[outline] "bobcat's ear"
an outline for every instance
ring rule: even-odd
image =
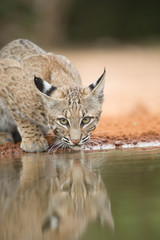
[[[106,71],[104,68],[104,71],[102,75],[101,75],[99,79],[92,84],[90,84],[88,88],[89,88],[91,92],[97,92],[98,93],[103,92],[104,87],[105,83],[105,75]]]
[[[94,98],[98,99],[101,104],[103,101],[104,94],[103,93],[105,82],[105,75],[106,71],[104,68],[104,71],[100,78],[92,84],[91,84],[86,88],[85,89],[87,94],[86,98],[94,97]]]
[[[47,96],[51,96],[52,93],[56,90],[57,90],[57,87],[54,86],[50,84],[46,81],[38,77],[34,76],[34,82],[39,91],[47,95]]]

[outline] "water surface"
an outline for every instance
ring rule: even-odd
[[[4,159],[0,160],[0,240],[24,240],[77,239],[84,240],[93,239],[125,239],[130,240],[135,239],[148,240],[152,239],[156,240],[160,239],[160,150],[140,150],[124,151],[120,150],[104,152],[76,153],[56,154],[52,155],[44,154],[26,154],[20,159]]]

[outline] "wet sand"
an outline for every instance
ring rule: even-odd
[[[119,148],[124,144],[128,144],[132,143],[135,147],[138,142],[143,142],[160,141],[160,56],[160,47],[150,47],[146,48],[131,46],[113,49],[85,49],[57,50],[56,52],[64,55],[71,59],[79,71],[81,75],[84,86],[86,86],[98,79],[103,72],[104,67],[106,67],[107,73],[107,77],[105,89],[105,99],[103,107],[103,111],[100,122],[92,137],[93,139],[95,135],[99,137],[93,140],[96,146],[98,144],[112,144]],[[12,144],[8,144],[5,146],[0,146],[0,151],[1,155],[8,154],[22,154],[23,152],[19,147],[19,143],[16,145]],[[50,145],[53,141],[53,135],[48,138]]]

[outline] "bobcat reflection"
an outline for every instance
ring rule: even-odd
[[[110,203],[104,184],[100,175],[98,169],[94,168],[94,160],[89,158],[89,155],[81,156],[78,154],[74,154],[70,155],[66,154],[65,156],[58,155],[54,158],[46,155],[25,155],[22,160],[23,164],[21,172],[20,180],[17,184],[16,190],[9,203],[10,195],[9,196],[10,191],[9,187],[0,190],[4,192],[5,190],[5,201],[0,201],[0,208],[3,209],[0,219],[0,240],[9,240],[13,239],[20,240],[32,239],[37,240],[43,239],[47,240],[54,239],[58,240],[61,239],[77,239],[86,228],[89,222],[98,219],[104,224],[108,224],[113,230],[113,220],[111,212]]]

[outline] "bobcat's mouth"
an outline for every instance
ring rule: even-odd
[[[82,147],[90,141],[90,136],[88,135],[83,138],[81,139],[74,139],[70,140],[70,139],[66,137],[62,137],[62,139],[61,139],[64,144],[68,146],[67,147],[71,148],[72,149],[77,151],[81,149],[82,149]]]

